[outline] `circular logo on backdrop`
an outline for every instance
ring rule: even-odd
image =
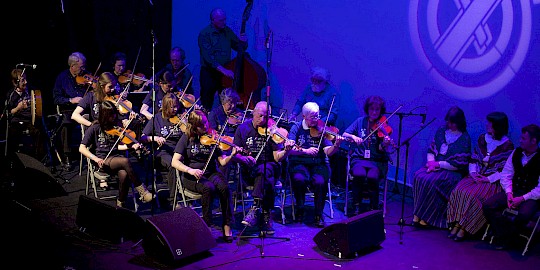
[[[411,0],[409,8],[409,17],[410,33],[415,52],[430,76],[443,87],[446,92],[457,98],[465,100],[474,100],[488,97],[499,91],[512,80],[520,68],[527,53],[531,34],[531,17],[530,0]]]

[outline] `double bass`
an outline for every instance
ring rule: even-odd
[[[232,88],[239,94],[242,105],[244,109],[252,107],[260,100],[261,90],[266,84],[267,80],[267,76],[265,71],[262,66],[255,61],[243,50],[238,51],[236,58],[225,64],[224,67],[234,71],[234,79],[231,79],[225,76],[222,77],[222,88]],[[247,4],[243,13],[240,34],[245,34],[246,23],[250,16],[251,10],[253,6],[253,0],[246,0]],[[249,99],[251,95],[253,98]]]

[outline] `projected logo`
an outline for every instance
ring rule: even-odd
[[[420,60],[432,78],[454,97],[465,100],[475,100],[488,97],[499,91],[512,80],[520,68],[527,54],[531,33],[531,0],[411,0],[409,8],[409,18],[410,32],[414,48]]]

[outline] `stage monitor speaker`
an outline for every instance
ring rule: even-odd
[[[143,238],[144,234],[144,220],[138,214],[131,210],[113,205],[98,199],[85,195],[80,195],[77,211],[76,219],[76,223],[80,230],[93,236],[116,243],[120,243],[126,240],[139,240]]]
[[[49,169],[36,159],[28,155],[21,153],[16,153],[16,157],[13,164],[15,178],[14,187],[14,191],[16,198],[25,199],[42,199],[63,196],[67,195],[67,193],[62,186],[50,172]]]
[[[383,216],[382,211],[378,210],[373,210],[348,219],[343,222],[333,224],[327,227],[323,228],[320,232],[316,234],[313,240],[322,251],[341,258],[347,258],[352,257],[356,253],[379,247],[382,242],[386,239]]]
[[[181,208],[157,216],[149,217],[146,221],[146,226],[145,235],[143,239],[143,249],[147,255],[165,263],[172,263],[208,251],[217,245],[215,238],[212,235],[209,228],[199,215],[192,208]]]

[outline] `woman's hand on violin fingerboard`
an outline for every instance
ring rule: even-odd
[[[199,169],[188,168],[187,173],[193,176],[197,179],[199,180],[203,175],[203,171]]]
[[[131,111],[129,116],[129,120],[135,119],[137,117],[137,113],[136,113],[133,111]]]
[[[339,147],[342,141],[346,140],[345,139],[343,136],[339,135],[338,135],[336,136],[335,137],[334,146]]]
[[[131,147],[132,149],[136,150],[142,147],[141,146],[139,143],[134,143],[136,144],[132,144]]]

